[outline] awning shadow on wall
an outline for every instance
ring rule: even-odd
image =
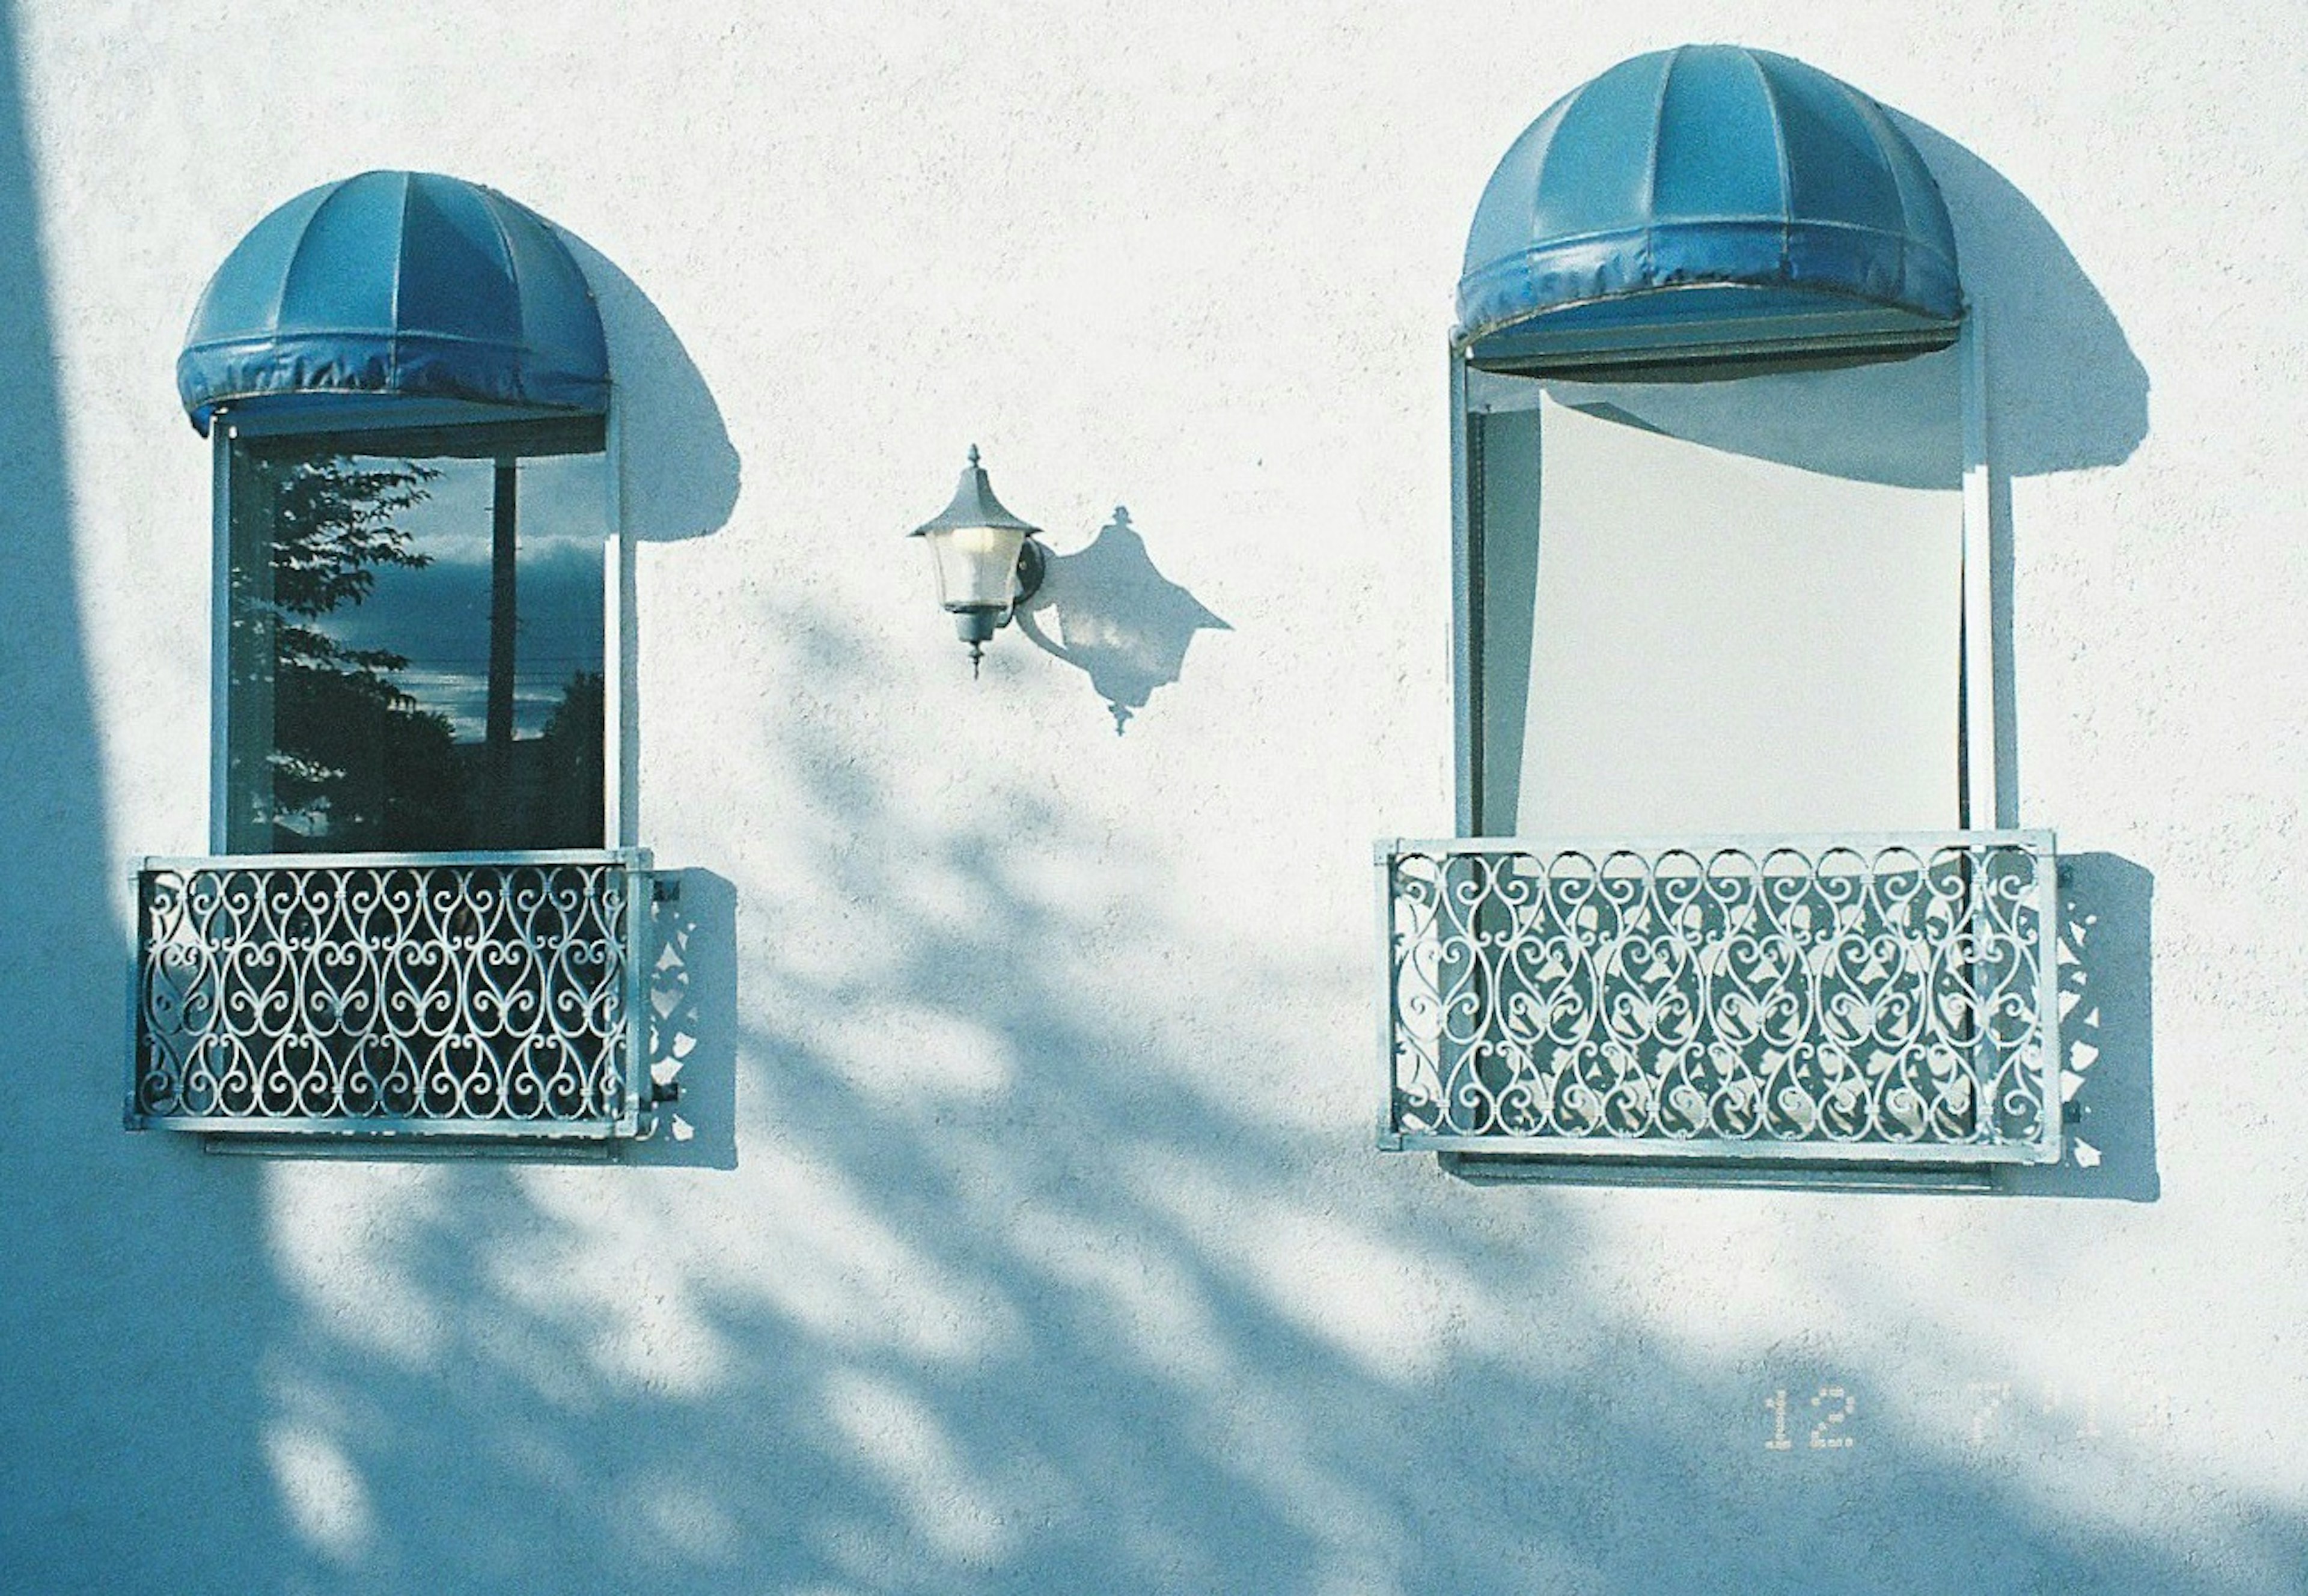
[[[1992,619],[1998,815],[2008,819],[2023,812],[2013,639],[2014,612],[2027,598],[2017,591],[2012,479],[2118,465],[2130,459],[2149,432],[2150,380],[2106,300],[2052,224],[2020,190],[1987,162],[1932,126],[1899,116],[1942,187],[1955,227],[1968,295],[1985,316],[1990,460],[1990,552],[1995,602]]]
[[[628,536],[639,542],[680,541],[710,535],[728,524],[741,491],[742,467],[718,403],[686,347],[650,297],[606,255],[564,227],[559,229],[594,294],[602,322],[615,388],[614,412],[623,447],[624,515]]]
[[[618,714],[625,729],[618,781],[625,797],[617,844],[634,846],[645,842],[647,794],[641,789],[642,747],[648,727],[641,688],[642,644],[638,620],[637,547],[642,543],[677,542],[710,536],[728,525],[742,487],[742,465],[714,395],[681,339],[650,298],[616,263],[565,228],[558,230],[586,277],[599,309],[615,389],[613,412],[624,545],[618,580],[624,614],[633,618],[623,634]]]
[[[1914,118],[1893,113],[1916,144],[1942,191],[1955,229],[1968,296],[1986,318],[1992,454],[1999,476],[2028,476],[2116,465],[2129,459],[2149,429],[2149,378],[2105,298],[2056,229],[2028,198],[1989,163],[1954,140]]]

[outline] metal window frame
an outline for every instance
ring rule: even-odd
[[[632,668],[634,653],[635,553],[625,523],[624,438],[618,407],[613,403],[605,420],[603,446],[605,511],[603,646],[604,716],[602,847],[621,850],[638,847],[638,785],[637,707]],[[208,845],[217,858],[229,855],[229,808],[232,502],[234,447],[245,432],[228,408],[218,408],[211,431],[212,536],[210,656],[211,740]],[[246,430],[245,435],[271,438],[345,433],[348,429],[310,422],[302,425]],[[367,430],[400,430],[399,421]],[[515,411],[504,419],[523,419]]]

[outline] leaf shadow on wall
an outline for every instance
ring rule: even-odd
[[[1020,630],[1046,652],[1083,672],[1113,716],[1117,737],[1158,689],[1178,682],[1193,637],[1201,631],[1231,631],[1228,623],[1156,568],[1125,507],[1119,506],[1086,547],[1073,553],[1050,555],[1041,588],[1017,614]],[[1044,616],[1055,617],[1055,639]]]
[[[1319,1011],[1360,996],[1361,970],[1258,922],[1182,926],[1178,905],[1223,890],[1141,828],[1111,831],[1033,774],[993,776],[988,802],[944,807],[903,797],[904,750],[877,749],[840,723],[781,705],[763,743],[782,761],[781,823],[822,841],[809,872],[738,860],[731,872],[760,933],[734,1023],[749,1121],[742,1168],[711,1175],[454,1163],[367,1182],[342,1209],[280,1219],[319,1257],[302,1316],[266,1350],[373,1526],[359,1541],[290,1543],[297,1589],[607,1592],[1203,1592],[1744,1591],[1872,1596],[1887,1583],[1929,1596],[2019,1589],[2235,1596],[2301,1587],[2308,1526],[2277,1487],[2222,1480],[2166,1430],[2157,1390],[2035,1391],[2010,1343],[1978,1338],[1975,1306],[1933,1294],[1949,1279],[1820,1205],[1537,1191],[1518,1205],[1378,1156],[1320,1100],[1335,1049]],[[861,692],[889,674],[870,637],[780,625],[796,674]]]

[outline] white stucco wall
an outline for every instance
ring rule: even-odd
[[[8,952],[0,980],[0,1590],[13,1592],[2298,1592],[2308,1581],[2308,1166],[2299,1133],[2308,628],[2304,69],[2289,5],[1827,7],[1807,4],[1046,6],[244,4],[222,9],[65,0],[15,7],[1,116],[0,790]],[[1624,56],[1695,38],[1783,49],[1855,83],[1925,127],[1994,344],[1996,454],[2009,489],[2020,819],[2058,829],[2097,927],[2086,1127],[2106,1159],[2028,1196],[1476,1187],[1372,1147],[1370,838],[1448,830],[1446,328],[1465,221],[1499,151],[1550,99]],[[640,839],[692,878],[707,1016],[682,1111],[697,1133],[610,1168],[208,1158],[192,1139],[119,1130],[129,855],[204,844],[209,458],[175,406],[172,361],[201,285],[255,218],[307,185],[375,166],[442,169],[496,185],[569,228],[638,290],[610,292],[639,558]],[[1122,734],[1084,674],[1005,632],[974,687],[903,531],[936,510],[974,440],[1005,501],[1072,554],[1124,503],[1152,562],[1216,618]]]

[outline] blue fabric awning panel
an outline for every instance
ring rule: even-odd
[[[247,414],[284,408],[395,412],[399,401],[425,400],[528,413],[607,414],[609,367],[599,312],[580,267],[547,221],[495,191],[441,175],[375,170],[319,187],[293,199],[260,220],[219,268],[195,312],[177,372],[185,408],[203,434],[220,406]]]
[[[1635,56],[1553,104],[1508,150],[1477,204],[1458,292],[1460,344],[1478,368],[1511,371],[1837,349],[1885,354],[1943,346],[1953,339],[1964,313],[1953,231],[1939,190],[1912,143],[1873,99],[1791,57],[1730,46],[1693,46]]]

